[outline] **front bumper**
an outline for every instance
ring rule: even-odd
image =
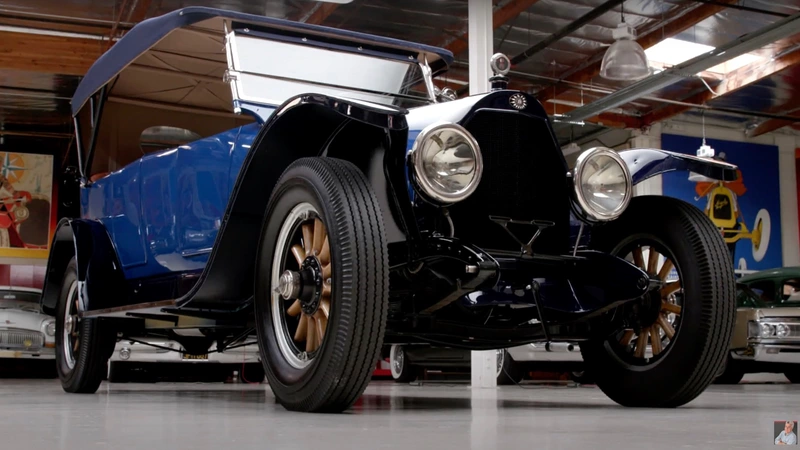
[[[759,343],[749,345],[746,349],[732,352],[732,357],[738,360],[770,363],[793,364],[800,364],[800,341],[793,343]]]
[[[110,359],[111,362],[158,363],[193,363],[226,364],[260,363],[259,346],[255,344],[228,350],[222,353],[213,351],[214,344],[207,355],[191,356],[182,354],[183,347],[178,343],[173,341],[158,339],[144,339],[141,341],[164,348],[160,348],[149,345],[127,341],[122,341],[118,343]],[[174,349],[168,351],[166,348]]]

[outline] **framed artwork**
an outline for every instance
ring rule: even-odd
[[[34,258],[47,259],[50,242],[56,226],[56,203],[53,179],[54,169],[54,157],[50,155],[15,152],[0,152],[0,257]]]

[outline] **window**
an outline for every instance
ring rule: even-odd
[[[796,293],[800,293],[800,279],[790,279],[783,282],[782,291],[782,296],[783,300],[788,300],[791,295]]]
[[[776,301],[775,294],[775,286],[773,281],[768,280],[766,281],[761,281],[754,283],[750,284],[750,288],[754,291],[760,295],[762,300],[767,303],[772,303]]]

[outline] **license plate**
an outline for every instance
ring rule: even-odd
[[[208,354],[197,355],[183,354],[183,359],[186,360],[208,360]]]

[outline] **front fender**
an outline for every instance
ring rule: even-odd
[[[78,280],[80,284],[81,309],[84,311],[125,305],[127,298],[127,285],[114,247],[105,226],[101,222],[90,220],[65,218],[60,221],[54,236],[48,261],[41,303],[44,312],[55,316],[65,270],[71,259],[75,257],[78,270]]]
[[[631,173],[633,186],[649,178],[659,174],[675,171],[686,171],[695,172],[712,179],[727,181],[733,181],[737,179],[737,166],[729,163],[657,149],[632,149],[618,152],[626,163]]]
[[[254,280],[254,267],[263,225],[272,191],[281,175],[290,164],[299,158],[325,156],[348,160],[365,172],[379,198],[389,240],[404,240],[408,227],[401,223],[404,216],[390,211],[410,202],[393,201],[391,196],[393,191],[406,192],[393,187],[399,182],[385,174],[384,163],[386,156],[396,154],[402,163],[407,131],[406,109],[317,94],[303,94],[288,100],[273,113],[255,138],[238,176],[214,246],[204,270],[195,286],[178,301],[181,306],[192,305],[236,306],[244,304],[253,294]],[[403,174],[400,170],[393,170],[395,179]]]

